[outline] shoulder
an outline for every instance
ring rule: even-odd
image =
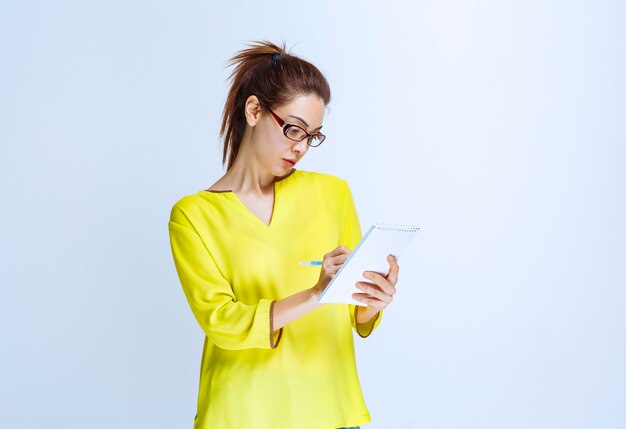
[[[305,182],[309,186],[313,186],[323,188],[327,191],[329,190],[342,191],[349,187],[348,183],[345,179],[329,173],[298,170],[303,182]]]
[[[205,191],[198,191],[196,193],[185,195],[173,204],[170,211],[170,222],[172,222],[187,226],[190,226],[194,224],[194,219],[205,216],[203,214],[211,204],[210,199],[212,194]]]
[[[351,191],[347,181],[341,177],[329,173],[321,172],[314,172],[302,171],[299,185],[303,191],[319,200],[326,207],[334,207],[338,210],[343,210],[345,204],[352,199]]]

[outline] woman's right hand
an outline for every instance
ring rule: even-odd
[[[324,255],[321,268],[320,275],[318,282],[313,288],[316,295],[319,296],[324,290],[352,252],[345,246],[341,245],[330,252]]]

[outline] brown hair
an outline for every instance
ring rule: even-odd
[[[268,41],[249,43],[249,48],[239,51],[228,61],[227,66],[235,65],[235,70],[230,74],[231,86],[225,103],[220,131],[220,135],[223,139],[223,151],[222,166],[228,158],[227,171],[231,168],[238,153],[247,122],[245,116],[245,103],[249,96],[255,95],[261,103],[272,109],[290,102],[299,95],[318,95],[327,106],[331,98],[329,83],[321,72],[312,64],[286,52],[285,43],[280,47]]]

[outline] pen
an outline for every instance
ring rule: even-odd
[[[304,266],[318,266],[322,265],[322,261],[312,260],[314,261],[303,261],[299,262],[299,265]]]

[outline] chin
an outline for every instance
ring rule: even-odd
[[[273,175],[276,177],[280,177],[285,175],[289,173],[291,171],[291,167],[286,167],[278,166],[280,167],[275,167],[275,168],[271,170]]]

